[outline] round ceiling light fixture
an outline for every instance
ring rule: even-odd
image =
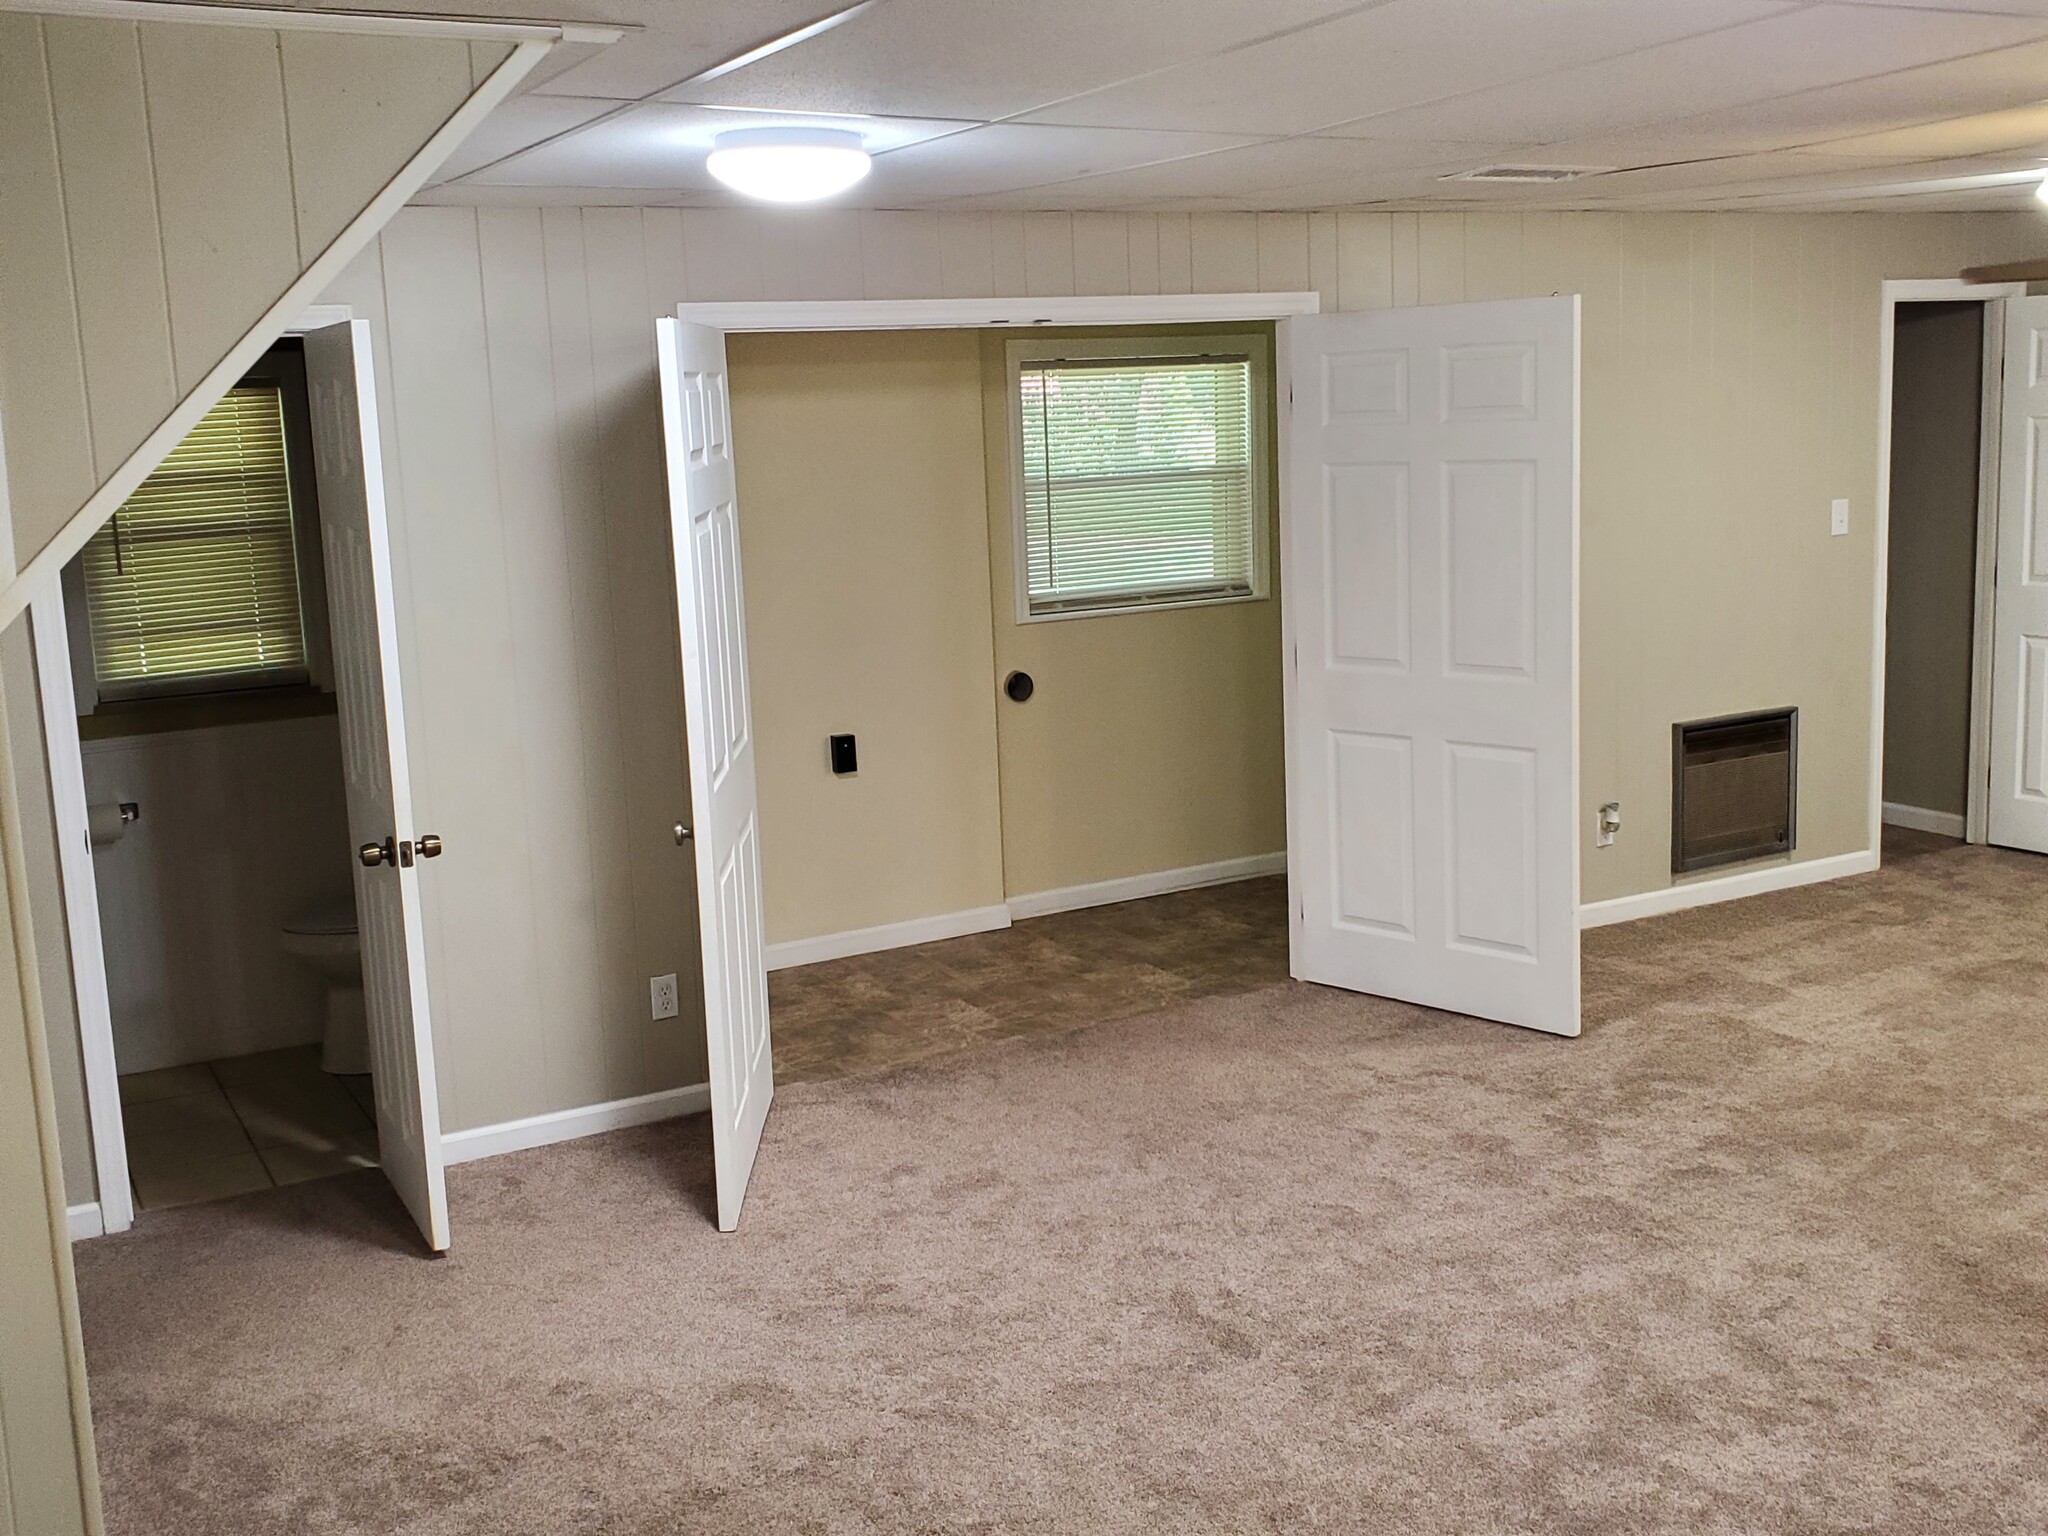
[[[849,188],[868,174],[872,162],[859,134],[848,130],[781,127],[733,130],[717,135],[706,168],[718,180],[746,196],[774,202],[797,203],[821,200]]]

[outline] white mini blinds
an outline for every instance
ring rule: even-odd
[[[1254,357],[1235,351],[1213,355],[1140,355],[1016,359],[1015,365],[1020,464],[1024,617],[1050,617],[1082,611],[1238,599],[1262,594],[1263,473]]]
[[[87,544],[82,561],[96,674],[104,696],[119,697],[161,691],[167,683],[187,689],[304,680],[306,664],[281,395],[277,385],[244,385],[230,390]]]

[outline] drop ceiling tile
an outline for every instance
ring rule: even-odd
[[[1271,141],[1104,174],[1040,189],[1082,198],[1088,206],[1146,208],[1189,200],[1219,201],[1230,206],[1285,207],[1286,201],[1274,201],[1289,189],[1313,183],[1360,180],[1400,173],[1424,172],[1422,180],[1496,160],[1507,147],[1493,144],[1395,143],[1301,138]]]
[[[685,88],[677,99],[775,107],[990,119],[1005,117],[1086,90],[1229,48],[1355,7],[1361,0],[886,0],[843,27],[702,87]]]
[[[1538,7],[1525,0],[1398,0],[1219,57],[1201,60],[1031,112],[1031,121],[1273,135],[1301,133],[1519,79],[1785,11],[1779,0],[1553,0]],[[1415,136],[1436,139],[1485,137],[1489,134],[1439,131]]]
[[[433,183],[450,181],[619,108],[616,102],[573,97],[529,95],[510,98],[496,107],[435,173]]]
[[[870,206],[906,206],[916,202],[998,193],[1234,148],[1246,140],[1223,135],[1083,129],[1027,124],[1000,124],[972,129],[877,157],[873,174],[863,186],[863,201]]]
[[[850,0],[747,0],[742,4],[679,4],[664,0],[643,7],[645,30],[630,34],[596,55],[553,77],[537,89],[543,93],[635,100],[658,93],[684,79],[843,8]]]
[[[2048,37],[2048,20],[1825,4],[1471,95],[1397,111],[1347,126],[1343,131],[1394,137],[1459,138],[1548,143],[1601,135],[1621,136],[1633,126],[1760,102],[1814,88]]]
[[[872,149],[885,150],[952,133],[968,124],[868,117],[840,118],[652,103],[632,107],[583,131],[537,147],[475,173],[464,184],[540,186],[642,187],[665,191],[708,191],[718,187],[705,169],[705,159],[717,134],[735,128],[800,125],[846,128],[860,132]]]
[[[1814,153],[1826,155],[1894,155],[1916,158],[1935,158],[2022,151],[2048,155],[2048,103],[1845,138],[1814,146]]]
[[[1578,163],[1623,164],[1821,145],[1833,140],[2032,104],[2048,95],[2048,43],[2035,43],[1823,88],[1548,145],[1543,153]]]

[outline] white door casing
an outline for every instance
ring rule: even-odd
[[[357,318],[306,332],[304,344],[351,846],[387,845],[390,853],[374,867],[354,867],[381,1165],[432,1249],[447,1250],[450,1239],[418,884],[421,876],[410,791],[379,430],[368,322]]]
[[[1283,549],[1287,601],[1289,838],[1295,900],[1291,952],[1295,977],[1569,1036],[1580,1032],[1578,789],[1578,492],[1579,300],[1575,296],[1294,318],[1283,323],[1292,399]]]
[[[691,800],[719,1228],[735,1229],[773,1093],[756,789],[724,332],[664,317],[657,325]]]
[[[2048,297],[2015,297],[2005,300],[2006,327],[1999,446],[1996,558],[1992,619],[1990,780],[1987,800],[1990,843],[2048,854]]]

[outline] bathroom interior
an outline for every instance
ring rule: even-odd
[[[376,1165],[377,1136],[302,352],[295,337],[271,349],[64,571],[64,594],[128,1164],[138,1211],[210,1200]]]

